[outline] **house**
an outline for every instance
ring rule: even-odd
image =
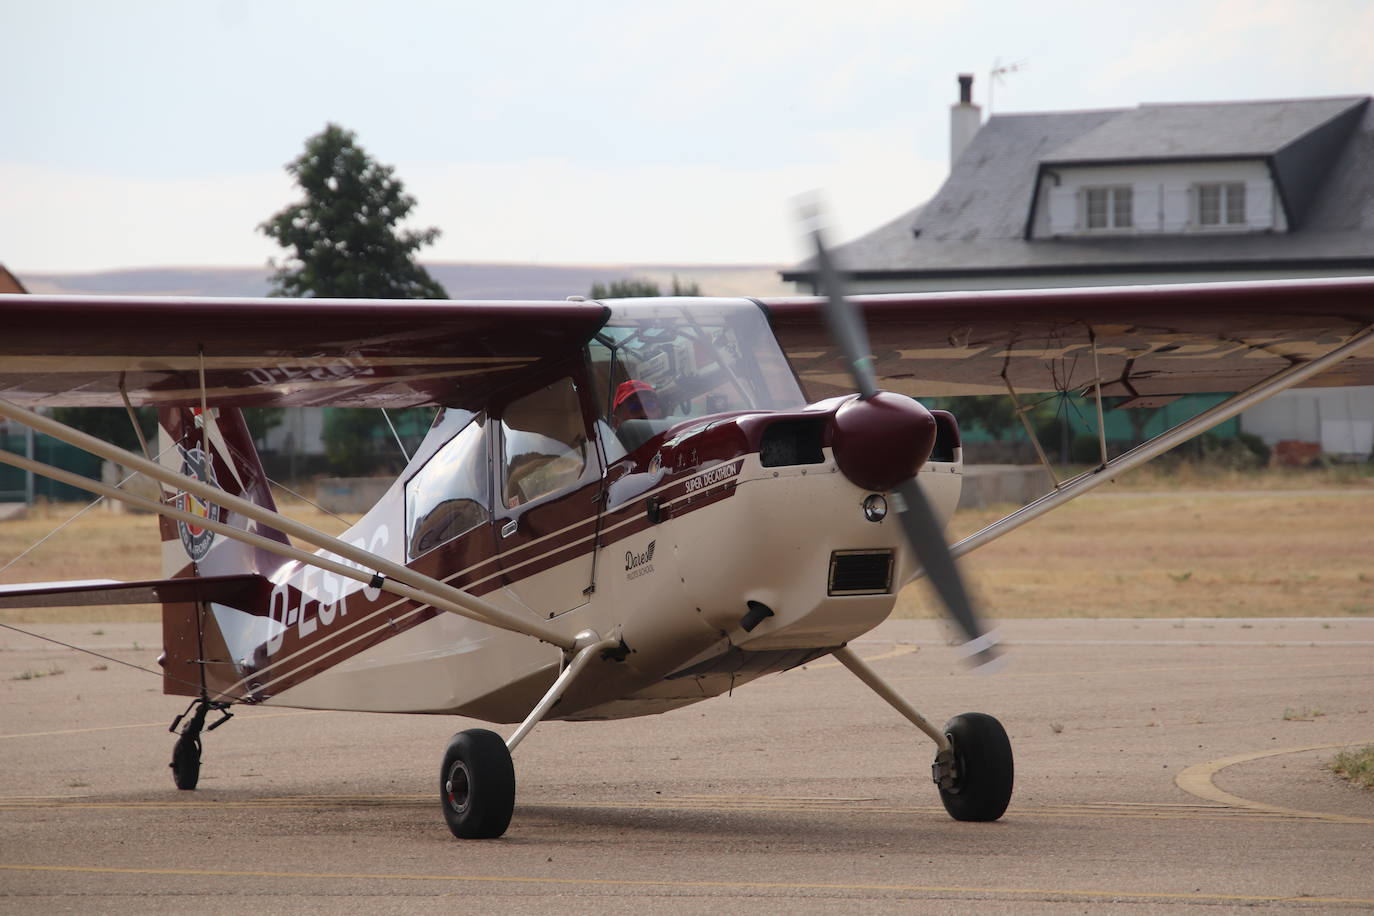
[[[972,77],[962,76],[960,100],[951,109],[952,172],[932,199],[835,250],[836,259],[851,278],[851,290],[859,293],[1160,283],[1374,274],[1374,107],[1367,96],[1255,101],[1140,105],[1122,109],[995,115],[984,122],[971,99]],[[1301,438],[1323,442],[1329,451],[1368,455],[1369,430],[1374,424],[1374,391],[1332,401],[1329,396],[1290,391],[1241,421],[1265,439]],[[809,260],[781,274],[805,293],[815,291],[815,272]],[[1325,406],[1319,425],[1289,423],[1286,417],[1317,414]]]
[[[1367,96],[1277,101],[1142,105],[1133,109],[994,115],[959,148],[960,117],[976,107],[965,101],[955,106],[955,157],[948,179],[930,201],[836,249],[836,258],[852,276],[854,292],[1047,287],[1374,273],[1374,107]],[[815,274],[809,261],[782,273],[783,279],[811,292]]]

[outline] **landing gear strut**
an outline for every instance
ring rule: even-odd
[[[942,731],[936,729],[871,668],[846,646],[833,652],[835,658],[936,743],[938,753],[931,771],[946,810],[954,819],[962,821],[994,821],[1001,817],[1009,805],[1014,783],[1014,765],[1010,742],[1003,727],[994,717],[980,713],[965,713],[950,720]]]
[[[570,685],[597,655],[607,661],[623,661],[626,650],[618,635],[603,639],[595,631],[587,630],[576,634],[573,650],[566,656],[563,669],[545,694],[509,739],[504,740],[497,734],[485,729],[469,729],[458,733],[450,741],[440,771],[440,795],[446,822],[454,836],[465,839],[486,839],[503,836],[514,810],[515,780],[511,752],[550,711]]]
[[[234,714],[229,710],[230,704],[226,702],[212,701],[202,697],[193,701],[187,709],[173,720],[169,728],[170,732],[177,733],[177,726],[186,718],[186,722],[174,747],[173,756],[169,766],[172,770],[175,783],[179,790],[194,790],[198,782],[202,748],[200,737],[201,732],[215,729],[226,722]],[[206,728],[205,721],[211,711],[224,713],[222,717]]]

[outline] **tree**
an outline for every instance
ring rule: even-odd
[[[440,236],[437,227],[417,231],[397,229],[415,205],[391,167],[377,163],[357,144],[355,133],[329,123],[321,133],[308,139],[303,154],[286,166],[306,195],[260,224],[259,229],[291,252],[284,264],[275,264],[272,295],[388,299],[449,298],[447,293],[414,258],[415,252]],[[324,440],[326,451],[337,473],[364,474],[390,461],[392,435],[383,417],[375,409],[326,409]],[[268,424],[281,421],[279,415],[257,417]],[[422,430],[433,410],[426,412]]]
[[[968,429],[975,425],[979,426],[993,439],[998,441],[1022,428],[1017,417],[1015,407],[1009,397],[1004,395],[986,395],[922,399],[922,403],[928,407],[948,410],[955,415],[962,428]]]
[[[273,295],[360,298],[447,298],[447,292],[413,258],[419,248],[433,243],[440,233],[438,229],[400,230],[396,227],[416,205],[390,167],[376,162],[357,144],[355,133],[329,123],[323,131],[307,140],[304,153],[285,167],[305,193],[304,200],[292,203],[257,228],[291,252],[282,264],[274,262]]]
[[[327,410],[324,422],[323,440],[328,460],[333,471],[344,476],[364,475],[382,470],[397,474],[403,467],[402,453],[395,436],[400,436],[407,454],[413,454],[427,432],[435,416],[435,407],[422,407],[390,411],[390,418],[396,430],[395,434],[376,408],[336,408]]]
[[[52,417],[58,421],[114,445],[141,455],[141,446],[127,411],[121,408],[105,408],[61,407],[52,409]],[[144,407],[135,410],[144,437],[155,450],[157,443],[157,415],[155,409]]]
[[[606,284],[594,283],[588,296],[593,299],[651,297],[665,296],[657,282],[643,278],[626,278]],[[695,281],[682,281],[674,274],[670,292],[665,295],[673,296],[699,296],[703,294]]]
[[[255,442],[260,443],[268,432],[282,422],[286,408],[274,407],[243,408],[243,414],[251,437]]]

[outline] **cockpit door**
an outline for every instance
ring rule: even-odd
[[[603,468],[595,441],[594,407],[588,402],[589,391],[571,374],[509,401],[494,418],[497,432],[494,458],[497,536],[503,588],[516,600],[543,617],[553,617],[586,603],[592,593]]]

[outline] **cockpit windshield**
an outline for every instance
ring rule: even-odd
[[[686,419],[733,411],[798,409],[806,405],[805,398],[760,309],[751,302],[693,301],[662,299],[611,304],[612,317],[589,347],[602,413],[629,451],[656,433]]]

